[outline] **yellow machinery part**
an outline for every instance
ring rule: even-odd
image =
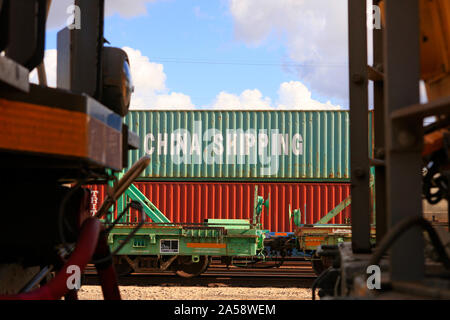
[[[450,128],[442,128],[444,129],[437,130],[430,133],[424,136],[424,147],[422,155],[425,157],[431,155],[435,152],[436,152],[440,150],[444,147],[444,135],[449,134],[450,132]]]
[[[21,102],[0,99],[0,149],[6,149],[18,151],[22,151],[80,157],[84,157],[88,156],[88,152],[86,144],[87,136],[87,115],[77,112],[72,112],[65,110]]]
[[[0,149],[15,152],[25,152],[33,154],[60,156],[83,159],[95,164],[103,165],[117,169],[122,168],[122,153],[122,137],[121,132],[109,126],[105,123],[85,113],[18,101],[14,101],[0,98]]]
[[[429,102],[438,98],[450,95],[450,1],[446,0],[419,0],[420,6],[420,42],[421,64],[421,77],[424,81],[426,86]],[[382,22],[384,25],[384,1],[381,1],[379,5],[381,9],[382,17]]]

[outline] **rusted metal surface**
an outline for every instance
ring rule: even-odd
[[[174,182],[136,182],[135,186],[173,222],[182,223],[199,223],[207,219],[251,219],[253,215],[253,204],[255,183]],[[302,213],[301,223],[311,224],[318,221],[347,197],[350,193],[350,184],[298,183],[258,183],[258,194],[267,199],[270,193],[269,210],[264,209],[262,216],[263,229],[278,232],[293,232],[295,228],[294,221],[289,220],[289,204],[293,210],[300,208]],[[106,193],[105,185],[89,186],[92,191],[91,206],[91,213],[95,214],[105,197]],[[329,222],[333,224],[343,224],[350,221],[350,207],[348,207]],[[137,216],[132,212],[131,221],[135,221]]]
[[[29,71],[24,67],[16,63],[12,60],[4,56],[0,56],[0,86],[7,85],[25,92],[29,92]]]

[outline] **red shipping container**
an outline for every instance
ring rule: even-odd
[[[135,182],[136,187],[162,212],[173,222],[200,223],[208,218],[223,219],[251,219],[253,215],[253,206],[255,185],[258,185],[258,194],[266,199],[270,193],[270,202],[269,209],[264,209],[262,216],[263,228],[275,232],[292,232],[295,228],[294,222],[289,219],[289,203],[292,210],[301,208],[302,216],[302,223],[311,224],[316,222],[350,195],[350,184],[342,183],[250,183],[182,182]],[[91,204],[91,210],[93,214],[98,210],[106,195],[106,186],[102,185],[90,186],[92,191]],[[333,224],[345,224],[350,216],[350,205],[329,222]],[[133,213],[130,221],[135,221],[137,214]]]

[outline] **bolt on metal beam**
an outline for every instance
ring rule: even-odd
[[[349,26],[349,77],[350,99],[350,137],[351,163],[352,227],[352,248],[354,253],[365,253],[370,252],[371,248],[370,241],[370,192],[369,185],[370,181],[368,149],[368,85],[367,62],[367,8],[366,1],[356,0],[348,0]]]

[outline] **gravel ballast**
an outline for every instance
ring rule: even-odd
[[[127,300],[307,300],[311,299],[311,289],[303,288],[269,288],[265,287],[257,288],[223,286],[219,284],[213,284],[206,287],[202,286],[121,286],[120,289],[122,299]],[[102,300],[103,298],[100,286],[94,285],[85,285],[78,291],[78,296],[80,300]]]

